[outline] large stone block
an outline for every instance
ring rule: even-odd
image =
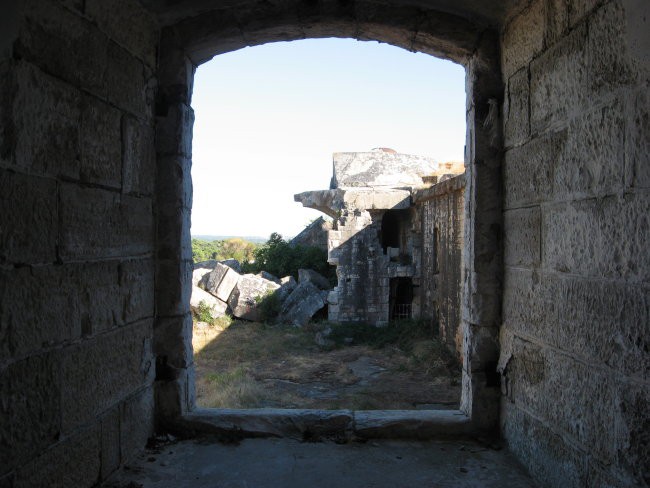
[[[532,476],[537,479],[543,479],[549,487],[558,488],[582,488],[585,484],[586,477],[584,456],[577,447],[567,442],[548,425],[542,423],[514,405],[507,402],[503,404],[501,413],[502,431],[508,445],[509,450],[528,468]]]
[[[70,184],[62,184],[60,190],[60,255],[63,260],[104,257],[133,256],[147,254],[153,251],[153,215],[151,199],[144,197],[136,197],[96,188],[85,188]]]
[[[67,349],[63,358],[62,373],[63,380],[62,395],[62,432],[69,432],[92,419],[137,389],[152,382],[155,368],[152,352],[152,343],[153,337],[152,320],[144,320],[121,328],[116,331],[98,336]]]
[[[567,5],[569,26],[573,27],[580,22],[592,12],[597,7],[606,2],[606,0],[568,0]]]
[[[508,147],[521,144],[527,140],[530,131],[529,122],[529,85],[528,68],[524,67],[511,76],[508,82],[508,88],[507,97],[504,103],[504,129],[505,145]]]
[[[626,186],[638,188],[650,188],[650,97],[647,89],[642,88],[631,93],[627,103],[625,143]]]
[[[623,5],[620,1],[608,2],[591,15],[588,22],[589,37],[588,41],[590,93],[608,93],[622,85],[631,84],[637,79],[639,68],[630,54],[626,29],[628,25]]]
[[[139,2],[131,0],[120,0],[109,2],[101,0],[86,0],[85,5],[85,14],[96,22],[99,28],[115,41],[123,46],[132,53],[144,61],[151,68],[156,68],[156,61],[159,30],[158,23],[152,14],[146,10]]]
[[[156,185],[156,195],[158,204],[165,209],[173,211],[178,208],[192,208],[192,203],[193,191],[191,173],[191,159],[180,155],[171,155],[173,156],[159,157],[156,162],[157,166]],[[171,217],[171,215],[162,215],[163,218]]]
[[[81,145],[81,161],[80,176],[83,181],[120,189],[122,183],[121,144],[121,132],[120,128],[121,114],[117,109],[91,96],[84,96],[82,105],[80,133]]]
[[[650,459],[650,444],[648,440],[649,425],[648,414],[650,410],[650,389],[646,383],[619,382],[617,392],[619,401],[617,407],[618,420],[617,425],[619,431],[616,445],[617,459],[616,467],[612,470],[622,479],[631,486],[643,486],[650,478],[650,471],[647,460]]]
[[[506,211],[504,214],[504,262],[508,265],[515,266],[534,267],[539,265],[541,258],[541,215],[539,207],[524,208]]]
[[[0,476],[8,472],[36,455],[59,438],[61,417],[61,363],[57,353],[48,353],[38,356],[34,356],[3,368],[0,372],[0,428]]]
[[[211,294],[196,286],[192,286],[192,293],[190,303],[191,310],[196,314],[200,313],[202,307],[206,307],[210,312],[212,318],[222,317],[226,314],[227,308],[227,303],[220,300]]]
[[[85,336],[97,334],[103,331],[110,329],[123,322],[122,318],[123,300],[119,287],[118,276],[118,263],[113,261],[95,263],[71,265],[73,276],[77,279],[73,282],[74,290],[70,290],[72,296],[76,295],[78,303],[82,334]]]
[[[569,116],[581,107],[589,100],[588,84],[587,39],[587,26],[581,25],[537,58],[532,61],[530,66],[531,74],[530,88],[531,122],[531,132],[535,134],[550,126],[558,126],[565,123]]]
[[[154,432],[154,408],[153,387],[149,386],[123,402],[121,406],[120,413],[121,418],[120,425],[121,458],[123,463],[132,460],[136,454],[140,452],[145,448],[148,438],[152,436]]]
[[[632,378],[636,377],[640,380],[650,375],[650,359],[645,352],[650,345],[650,331],[638,324],[647,324],[650,319],[650,288],[646,285],[634,285],[614,281],[588,280],[575,277],[549,275],[544,278],[544,287],[540,292],[546,304],[545,308],[549,313],[546,320],[544,339],[557,347],[571,351],[590,362],[603,364]],[[564,296],[563,300],[556,299]]]
[[[159,204],[157,208],[158,219],[157,231],[157,247],[156,254],[159,259],[173,259],[192,260],[191,235],[191,209],[184,207],[180,208],[169,204]]]
[[[119,284],[120,288],[119,295],[123,302],[122,313],[121,320],[125,323],[130,323],[145,318],[153,317],[154,313],[155,269],[155,264],[153,260],[149,259],[142,259],[140,260],[129,260],[121,262],[119,268]]]
[[[45,347],[59,344],[76,339],[81,335],[79,306],[76,299],[75,281],[70,270],[60,266],[48,266],[44,267],[24,267],[0,271],[0,364],[4,363],[12,357],[21,357]]]
[[[633,285],[619,282],[589,279],[552,273],[542,273],[523,270],[508,269],[505,278],[503,307],[504,327],[518,334],[544,342],[578,357],[587,362],[603,364],[632,378],[642,379],[650,374],[650,360],[644,352],[650,343],[650,332],[639,325],[650,321],[649,289],[647,285]]]
[[[25,171],[43,175],[60,176],[71,178],[78,178],[80,169],[80,154],[79,125],[81,118],[81,96],[79,91],[25,62],[21,62],[15,65],[15,93],[13,101],[13,137],[15,137],[15,166]]]
[[[72,437],[65,439],[39,457],[24,465],[18,470],[15,488],[48,487],[70,487],[89,488],[96,485],[100,476],[101,462],[100,450],[101,448],[99,423],[95,423],[92,427]]]
[[[237,283],[230,294],[228,300],[228,304],[234,316],[248,320],[258,321],[264,318],[259,306],[260,302],[270,293],[275,292],[281,287],[276,283],[251,274],[239,275]]]
[[[228,302],[230,296],[241,277],[238,273],[228,266],[221,263],[217,263],[214,269],[202,278],[199,285],[204,289],[219,299],[223,302]]]
[[[588,196],[617,193],[622,189],[624,169],[624,127],[623,104],[617,99],[604,106],[599,107],[573,120],[569,126],[567,139],[562,152],[556,160],[553,177],[553,196],[559,200]]]
[[[121,126],[122,144],[122,171],[123,179],[122,183],[124,192],[148,195],[153,193],[156,176],[155,143],[153,130],[149,125],[141,123],[135,117],[124,115]]]
[[[154,355],[167,366],[176,370],[189,367],[193,362],[192,329],[192,317],[189,313],[182,316],[163,318],[158,318],[155,325],[154,344]]]
[[[562,153],[566,144],[567,130],[557,132],[550,132],[542,136],[537,137],[523,146],[511,149],[506,152],[504,162],[504,208],[509,209],[546,201],[552,198],[553,178],[556,162]]]
[[[48,2],[31,0],[25,3],[25,15],[20,30],[19,39],[15,46],[15,54],[35,64],[45,71],[74,85],[100,96],[105,95],[107,85],[105,76],[107,60],[107,40],[105,35],[94,25],[86,19],[62,6],[59,2]]]
[[[0,209],[0,258],[10,263],[50,263],[55,261],[56,256],[58,211],[57,204],[57,183],[53,180],[23,175],[0,169]]]
[[[176,103],[168,105],[166,114],[157,118],[156,133],[156,147],[157,153],[161,156],[184,156],[191,159],[192,130],[194,121],[194,112],[190,106],[182,103]]]
[[[542,224],[544,231],[542,238],[543,267],[561,272],[579,274],[583,276],[634,279],[647,282],[650,278],[650,255],[647,251],[647,244],[650,238],[650,197],[641,193],[605,198],[554,204],[542,208]]]
[[[153,100],[155,84],[155,79],[150,69],[145,67],[142,62],[120,46],[113,42],[108,42],[107,57],[108,68],[106,72],[108,91],[107,95],[110,102],[138,117],[146,121],[150,120],[153,114]]]
[[[121,462],[120,443],[120,406],[115,406],[109,412],[102,416],[100,425],[101,431],[101,478],[104,479],[113,472],[119,468]]]
[[[502,45],[502,71],[505,77],[509,77],[516,71],[527,65],[537,54],[541,52],[544,46],[545,18],[545,2],[541,0],[533,0],[530,5],[508,23],[504,29]]]
[[[378,8],[377,4],[365,1],[355,2],[355,12],[360,28],[359,40],[371,40],[382,39],[389,44],[421,52],[431,34],[428,29],[429,25],[419,31],[417,30],[420,10],[403,6],[399,8],[384,6]],[[418,35],[414,43],[414,36]]]
[[[156,263],[156,311],[159,316],[169,316],[184,315],[190,312],[189,304],[192,288],[192,261],[164,260],[158,259]]]
[[[515,338],[511,358],[505,371],[509,394],[517,405],[533,413],[538,417],[552,422],[557,430],[579,440],[583,446],[589,446],[592,454],[604,462],[612,462],[615,454],[615,442],[616,430],[614,382],[600,369],[591,367],[566,355]]]
[[[548,0],[546,4],[546,22],[545,45],[549,46],[566,34],[568,27],[568,23],[569,17],[568,12],[568,8],[566,0]]]

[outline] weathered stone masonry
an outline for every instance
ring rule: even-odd
[[[218,54],[271,41],[333,36],[385,42],[460,62],[466,67],[467,121],[464,247],[462,253],[463,409],[475,429],[499,428],[510,449],[546,486],[577,487],[636,486],[648,483],[649,276],[650,144],[648,2],[644,0],[543,0],[376,2],[369,0],[332,1],[228,2],[133,0],[8,0],[0,10],[0,486],[93,486],[142,447],[155,419],[162,423],[193,408],[192,357],[189,334],[191,166],[192,82],[194,67]]]
[[[154,127],[153,114],[158,27],[156,19],[136,2],[57,2],[31,1],[2,3],[0,35],[0,334],[0,486],[39,486],[88,486],[106,476],[140,450],[153,431],[154,413],[153,384],[155,369],[153,350],[154,302]]]
[[[415,192],[414,203],[418,211],[422,238],[420,272],[421,276],[419,290],[420,316],[425,319],[435,319],[438,324],[439,337],[448,348],[462,357],[463,349],[463,340],[460,313],[462,275],[462,253],[464,237],[464,196],[465,178],[464,174],[441,182],[431,188]]]
[[[551,2],[535,1],[511,15],[502,32],[502,69],[507,86],[504,109],[505,160],[504,165],[505,283],[500,367],[503,373],[502,429],[510,445],[536,476],[553,486],[624,486],[648,483],[648,417],[650,394],[649,240],[650,132],[648,109],[648,2]]]
[[[395,319],[423,318],[440,325],[440,335],[451,350],[462,356],[462,330],[460,323],[461,284],[464,213],[464,191],[465,179],[463,163],[441,163],[426,157],[400,154],[391,149],[379,148],[369,152],[334,154],[332,183],[330,190],[310,191],[295,195],[295,200],[306,206],[320,210],[333,218],[333,228],[328,233],[328,262],[336,267],[337,285],[329,294],[328,317],[331,322],[356,322],[382,326]]]

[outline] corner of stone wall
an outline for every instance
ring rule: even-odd
[[[179,45],[175,30],[166,27],[162,32],[159,71],[160,87],[156,104],[156,154],[157,158],[156,201],[157,240],[156,249],[156,309],[157,317],[154,330],[154,339],[157,370],[155,393],[158,420],[161,424],[178,417],[191,410],[194,405],[194,370],[191,340],[192,326],[189,304],[191,289],[192,260],[190,231],[192,198],[191,169],[191,145],[194,116],[190,104],[195,66]]]
[[[501,167],[502,157],[501,108],[503,97],[503,86],[499,64],[499,46],[497,33],[489,30],[483,33],[466,67],[467,119],[465,207],[466,211],[464,236],[466,240],[463,256],[463,298],[461,323],[463,338],[463,390],[461,409],[469,414],[477,429],[494,433],[498,430],[499,407],[499,390],[496,369],[499,347],[498,338],[501,310],[502,274],[502,243],[503,233]]]

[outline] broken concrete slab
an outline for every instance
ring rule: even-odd
[[[440,164],[431,158],[413,155],[401,154],[379,148],[379,149],[367,152],[348,152],[334,153],[333,158],[334,173],[332,182],[334,187],[378,186],[399,187],[416,187],[424,185],[423,177],[440,171]]]
[[[215,267],[210,273],[205,275],[199,283],[199,286],[216,297],[225,302],[227,302],[240,277],[240,275],[230,267],[221,263],[217,263]]]
[[[278,322],[290,324],[299,327],[306,325],[316,312],[323,308],[326,304],[326,300],[327,292],[321,290],[311,281],[304,281],[299,284],[287,298],[278,317]]]
[[[260,271],[257,275],[257,276],[262,278],[276,283],[280,285],[282,284],[281,280],[277,277],[274,275],[266,271]]]
[[[298,282],[301,283],[309,281],[316,285],[319,289],[324,290],[330,290],[332,287],[329,282],[329,280],[319,273],[311,269],[298,269]]]
[[[280,303],[284,303],[284,302],[297,286],[297,282],[293,276],[287,276],[280,280],[281,284],[280,289],[277,290],[276,293],[278,295],[278,299]]]
[[[212,271],[212,269],[211,268],[203,267],[195,267],[192,274],[192,282],[193,286],[197,286],[198,287],[200,282],[203,278],[206,275]]]
[[[245,274],[239,276],[238,280],[230,295],[228,302],[234,316],[243,319],[254,321],[258,321],[263,318],[259,306],[264,297],[280,288],[280,286],[276,283],[252,274]]]
[[[195,313],[198,313],[200,304],[203,303],[209,307],[212,317],[215,318],[221,317],[225,315],[227,310],[227,304],[197,286],[193,286],[190,301],[190,308]]]

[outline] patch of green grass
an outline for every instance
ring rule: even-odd
[[[440,366],[455,368],[458,361],[445,345],[441,343],[436,334],[435,324],[427,321],[410,319],[394,321],[383,327],[378,327],[361,323],[335,324],[326,325],[331,328],[331,332],[327,337],[333,344],[332,348],[339,348],[351,345],[365,345],[376,349],[380,349],[390,346],[396,347],[408,355],[413,366],[424,365],[430,365],[431,358],[439,358]]]
[[[198,321],[202,322],[211,323],[214,319],[212,315],[212,310],[208,303],[203,300],[199,302],[195,316]]]

